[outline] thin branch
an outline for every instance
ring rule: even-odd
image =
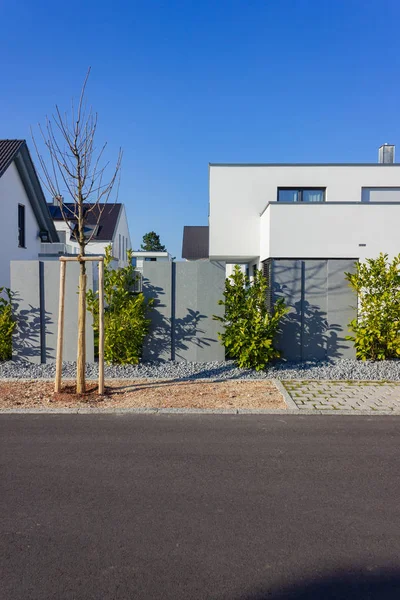
[[[86,88],[91,69],[89,68],[85,77],[77,106],[72,101],[70,115],[63,114],[57,104],[52,118],[46,118],[45,130],[39,124],[39,130],[48,155],[46,162],[32,133],[35,148],[41,169],[40,177],[46,189],[58,203],[62,216],[78,243],[83,254],[85,248],[95,236],[106,205],[114,188],[118,197],[122,156],[122,149],[119,150],[116,164],[110,179],[105,181],[109,163],[101,164],[107,144],[103,144],[98,152],[95,146],[95,137],[98,121],[98,114],[87,106],[85,99]],[[86,238],[84,230],[90,212],[94,218],[93,231]],[[67,209],[63,191],[72,199]]]

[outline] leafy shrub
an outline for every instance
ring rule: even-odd
[[[355,273],[346,273],[346,277],[358,297],[358,317],[350,321],[349,328],[354,334],[345,338],[354,342],[357,357],[363,360],[382,360],[400,357],[400,255],[396,256],[391,263],[387,254],[381,253],[377,259],[368,259],[364,262],[356,263]]]
[[[12,294],[9,288],[0,287],[0,361],[8,360],[12,358],[12,335],[15,328],[16,324],[12,314]]]
[[[146,318],[147,313],[153,301],[146,301],[142,293],[137,293],[133,291],[137,276],[131,263],[132,254],[128,250],[128,266],[116,269],[112,269],[112,262],[111,245],[106,250],[104,266],[104,296],[105,304],[104,327],[104,354],[106,363],[123,364],[137,364],[141,356],[144,339],[148,332],[150,320]],[[87,296],[88,309],[93,315],[93,325],[96,337],[98,337],[99,319],[99,305],[98,294],[89,289]]]
[[[215,320],[222,322],[224,326],[224,332],[219,334],[222,343],[226,349],[228,357],[237,361],[239,367],[259,370],[263,369],[270,360],[280,356],[279,351],[273,347],[273,341],[281,319],[287,312],[282,299],[277,301],[271,312],[268,309],[266,299],[268,284],[261,271],[257,270],[251,285],[249,278],[241,270],[236,264],[233,274],[225,281],[224,300],[219,300],[219,305],[225,306],[225,317],[214,316]]]

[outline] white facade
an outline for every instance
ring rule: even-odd
[[[135,264],[136,270],[143,272],[144,263],[147,261],[158,262],[172,262],[172,256],[168,252],[146,251],[134,251],[132,254]]]
[[[12,162],[0,178],[0,207],[1,211],[0,228],[1,247],[0,266],[0,287],[5,286],[10,287],[10,260],[26,260],[37,259],[40,249],[41,241],[39,235],[39,227],[30,202],[14,162]],[[25,248],[19,247],[18,226],[18,207],[19,203],[25,207]]]
[[[400,219],[400,164],[374,164],[370,165],[210,165],[210,200],[209,215],[210,237],[210,259],[236,263],[256,264],[268,258],[357,258],[376,257],[381,251],[393,255],[400,252],[400,237],[397,230]],[[319,188],[325,190],[325,203],[278,202],[278,188]]]
[[[127,219],[124,205],[121,205],[121,209],[112,240],[108,240],[102,241],[94,240],[89,243],[86,248],[87,254],[98,255],[104,255],[106,246],[112,245],[112,253],[114,257],[118,262],[118,266],[123,267],[127,265],[127,250],[131,249],[131,241]],[[54,221],[57,232],[64,232],[65,236],[65,242],[67,245],[67,251],[75,254],[79,254],[79,244],[73,239],[71,239],[71,232],[65,221],[59,220]]]

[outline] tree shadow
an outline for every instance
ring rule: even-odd
[[[20,306],[23,301],[18,292],[14,292],[12,298],[12,309],[13,315],[16,321],[16,326],[13,334],[12,347],[12,360],[15,362],[35,362],[46,363],[48,359],[54,360],[54,348],[47,346],[48,326],[53,324],[51,317],[51,313],[45,311],[43,302],[41,307],[35,307],[29,304],[29,308],[21,308]]]
[[[174,348],[175,352],[175,359],[185,360],[183,353],[189,350],[190,345],[200,348],[206,347],[219,341],[214,338],[205,337],[205,330],[200,328],[202,320],[207,319],[207,315],[204,315],[197,311],[187,308],[187,313],[184,318],[174,318],[175,332]]]
[[[284,360],[295,361],[324,361],[331,362],[343,357],[343,350],[348,349],[342,324],[329,321],[327,312],[320,307],[319,300],[323,304],[327,302],[327,297],[334,298],[333,293],[340,293],[340,285],[326,289],[326,274],[319,264],[312,269],[308,268],[307,277],[300,275],[295,266],[291,267],[277,263],[272,283],[271,296],[273,302],[282,297],[289,311],[282,320],[276,341],[277,347],[281,350]],[[290,283],[280,283],[279,278],[285,279]],[[312,298],[314,302],[307,301],[307,296]]]
[[[171,312],[169,317],[165,316],[163,309],[167,309],[167,304],[163,302],[163,298],[166,294],[162,287],[153,285],[148,278],[143,277],[143,294],[147,300],[153,300],[153,306],[149,313],[148,318],[151,320],[149,332],[144,341],[142,357],[144,361],[154,361],[165,362],[170,360],[171,350]]]
[[[175,310],[172,299],[164,302],[166,293],[162,287],[153,285],[148,278],[143,278],[143,293],[147,299],[152,299],[154,303],[149,315],[151,321],[149,333],[146,337],[143,350],[143,360],[147,361],[166,362],[172,360],[185,360],[184,353],[189,351],[191,345],[198,348],[209,346],[213,343],[220,343],[216,338],[206,337],[206,331],[201,327],[202,320],[209,318],[197,310],[187,308],[185,316],[177,318],[174,314]]]
[[[277,345],[282,347],[284,354],[283,358],[290,360],[296,359],[302,361],[319,360],[330,361],[342,357],[341,350],[347,347],[341,344],[343,328],[338,324],[328,322],[327,313],[321,310],[320,307],[305,300],[296,302],[292,306],[287,301],[287,306],[292,310],[282,319],[281,328],[281,340],[278,340]],[[284,293],[278,297],[285,297]],[[287,351],[292,346],[292,350]]]
[[[337,573],[325,576],[321,578],[287,586],[280,589],[257,590],[237,597],[237,600],[335,600],[398,600],[400,596],[400,574],[398,570],[386,569],[375,573],[362,571]]]

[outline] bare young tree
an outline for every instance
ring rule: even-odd
[[[64,220],[79,245],[79,258],[85,256],[86,247],[93,237],[114,187],[119,178],[122,156],[120,148],[115,168],[107,177],[108,161],[104,164],[103,157],[107,142],[98,150],[95,145],[98,117],[91,107],[87,111],[85,103],[85,93],[90,71],[90,67],[84,81],[77,107],[72,103],[70,114],[62,114],[57,104],[54,115],[47,117],[44,128],[39,123],[39,129],[46,151],[46,158],[41,152],[33,134],[33,141],[42,171],[41,178],[46,189],[57,202]],[[80,262],[78,323],[77,372],[76,393],[85,393],[86,346],[85,341],[86,312],[86,267],[84,261]],[[86,227],[87,219],[91,212],[91,228]],[[67,208],[65,197],[70,201]]]

